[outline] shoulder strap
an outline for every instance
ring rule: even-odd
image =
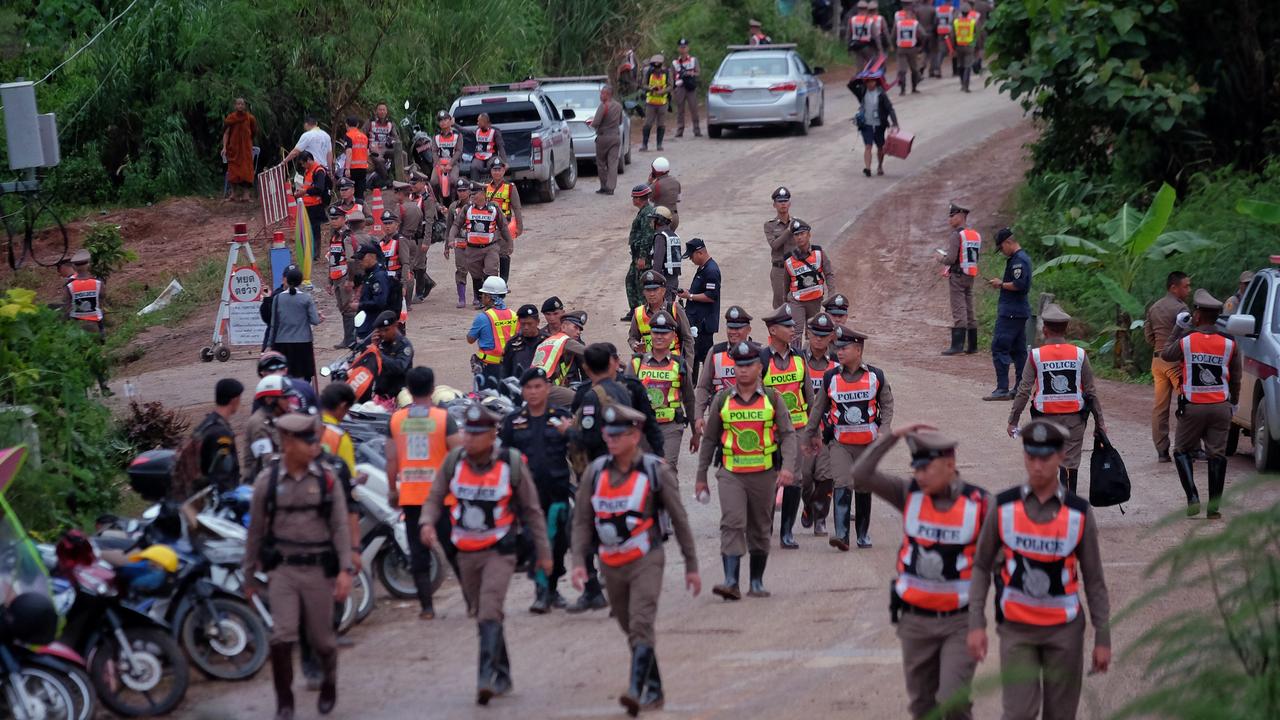
[[[1066,494],[1064,502],[1064,506],[1077,511],[1083,514],[1087,514],[1090,508],[1088,501],[1074,494]]]
[[[510,474],[513,493],[518,485],[521,478],[521,473],[520,469],[523,462],[523,457],[520,451],[514,448],[508,448],[506,460],[511,468]]]
[[[1004,505],[1021,499],[1021,487],[1014,487],[1000,492],[996,497],[996,505]]]
[[[661,465],[662,459],[653,454],[645,453],[642,457],[642,467],[649,481],[650,491],[653,493],[655,513],[662,509],[661,482]]]

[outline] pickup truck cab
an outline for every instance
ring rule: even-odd
[[[487,113],[493,126],[500,129],[509,164],[507,178],[514,182],[532,187],[537,198],[544,203],[554,201],[558,189],[567,190],[575,187],[578,171],[569,121],[576,116],[572,110],[560,111],[546,96],[536,80],[507,84],[470,86],[462,88],[462,95],[452,103],[450,113],[463,135],[463,170],[468,169],[475,149],[475,132],[480,114]],[[522,190],[522,197],[528,194],[527,190]]]
[[[1280,470],[1280,268],[1270,267],[1256,272],[1242,299],[1238,313],[1218,319],[1219,329],[1234,337],[1242,354],[1242,371],[1240,397],[1233,416],[1227,444],[1228,456],[1235,452],[1241,434],[1251,437],[1256,469],[1260,472]]]

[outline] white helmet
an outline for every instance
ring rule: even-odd
[[[669,161],[664,157],[658,157],[653,162],[651,166],[653,171],[660,173],[667,173],[670,169]]]
[[[492,295],[500,295],[505,296],[508,292],[508,288],[506,282],[499,277],[495,276],[491,276],[486,278],[480,290],[481,293]]]
[[[255,392],[255,399],[270,397],[287,397],[293,394],[291,382],[285,377],[280,375],[270,375],[260,379]]]

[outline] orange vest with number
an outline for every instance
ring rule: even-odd
[[[357,128],[348,128],[346,135],[350,142],[350,151],[348,165],[350,169],[367,169],[369,165],[369,140],[366,134]]]
[[[610,482],[612,473],[607,464],[598,474],[591,500],[596,535],[600,542],[598,552],[601,562],[610,567],[621,567],[644,557],[652,549],[655,521],[651,509],[652,479],[639,470],[633,470],[621,484],[615,487]]]
[[[1209,404],[1227,402],[1229,398],[1229,371],[1230,359],[1234,349],[1235,341],[1222,335],[1194,332],[1181,339],[1180,343],[1183,351],[1182,372],[1182,394],[1190,403]]]
[[[929,611],[946,612],[961,609],[968,605],[971,578],[977,540],[987,510],[988,498],[985,490],[963,483],[960,495],[948,510],[940,511],[934,506],[933,499],[921,490],[914,480],[910,484],[903,512],[904,540],[899,553],[894,591],[899,598],[914,607]]]
[[[303,181],[302,197],[304,206],[315,206],[321,204],[323,200],[322,196],[309,194],[308,192],[313,186],[314,173],[319,169],[323,173],[323,167],[313,160],[312,164],[306,168]]]
[[[1069,414],[1081,412],[1085,408],[1082,385],[1082,369],[1086,353],[1083,349],[1068,343],[1045,344],[1030,351],[1035,373],[1035,385],[1032,400],[1035,412],[1047,414]]]
[[[101,299],[103,282],[96,278],[78,278],[70,281],[67,286],[71,301],[70,318],[88,322],[98,322],[104,320],[104,315],[101,305]]]
[[[842,444],[867,445],[874,441],[878,435],[879,421],[877,397],[879,389],[879,380],[876,374],[868,369],[864,369],[861,379],[852,382],[845,379],[842,372],[837,371],[832,374],[826,388],[829,400],[828,425],[834,430],[834,439]]]
[[[511,466],[504,459],[497,459],[487,471],[480,473],[473,470],[465,458],[459,456],[449,487],[455,501],[451,513],[453,524],[451,539],[455,547],[461,552],[475,552],[493,547],[511,531],[515,518],[510,505],[514,494]]]
[[[1068,623],[1077,617],[1080,609],[1078,560],[1077,553],[1086,522],[1087,502],[1068,493],[1056,516],[1047,523],[1034,523],[1026,513],[1021,487],[997,495],[997,519],[1003,557],[1003,562],[998,582],[998,619],[1039,626],[1054,626]]]
[[[488,308],[483,313],[488,320],[491,331],[495,339],[495,347],[490,350],[478,349],[475,356],[485,363],[493,365],[501,363],[506,344],[515,333],[517,328],[517,319],[514,312],[508,309]]]
[[[918,43],[918,37],[919,21],[913,18],[896,19],[895,26],[895,31],[897,47],[907,49],[916,47]]]
[[[414,404],[397,410],[390,419],[390,430],[391,440],[395,445],[399,461],[398,485],[399,507],[421,506],[429,495],[434,481],[448,452],[446,440],[447,435],[448,413],[444,409]]]
[[[955,10],[953,5],[949,4],[944,4],[936,7],[936,23],[935,30],[938,35],[945,36],[951,33]]]
[[[493,149],[495,142],[495,129],[491,127],[487,131],[477,128],[475,133],[476,141],[476,147],[473,157],[483,162],[487,161],[494,156]]]

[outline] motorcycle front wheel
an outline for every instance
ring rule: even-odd
[[[30,658],[30,662],[55,674],[68,692],[73,704],[72,720],[90,720],[95,714],[97,703],[96,694],[88,674],[82,667],[60,659],[43,655],[38,655]]]
[[[413,599],[417,597],[416,587],[414,583],[410,560],[393,541],[375,559],[376,571],[380,581],[393,596],[402,599]]]
[[[20,680],[26,699],[25,704],[20,701],[17,689],[10,684],[12,676],[0,676],[4,683],[0,701],[0,716],[19,718],[23,720],[76,720],[77,716],[72,692],[63,674],[46,668],[23,665],[19,670]]]
[[[200,671],[211,678],[235,681],[250,678],[265,665],[269,654],[269,633],[258,614],[245,603],[225,597],[219,597],[195,605],[184,617],[178,630],[178,638],[186,654]]]
[[[368,569],[362,569],[354,580],[352,592],[355,596],[355,622],[360,623],[370,615],[375,606],[375,586]]]
[[[129,645],[131,659],[124,654],[113,633],[105,633],[91,653],[89,672],[102,703],[113,712],[126,717],[141,717],[163,715],[173,710],[183,699],[189,683],[189,665],[176,641],[164,630],[154,627],[126,627],[122,631]]]

